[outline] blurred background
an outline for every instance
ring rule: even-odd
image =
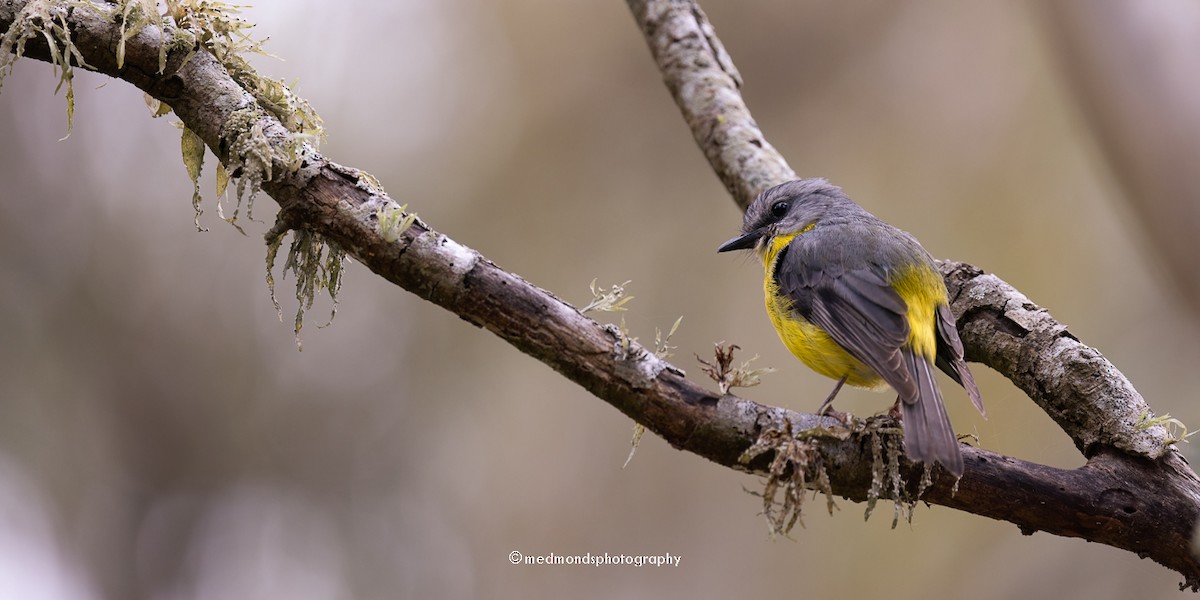
[[[813,501],[790,539],[770,539],[755,496],[761,481],[674,450],[650,433],[624,470],[633,424],[617,411],[490,335],[351,264],[333,326],[321,329],[329,302],[311,311],[302,353],[293,344],[291,278],[280,283],[285,322],[280,323],[265,289],[263,236],[276,206],[263,196],[245,237],[216,217],[211,155],[204,179],[206,233],[196,233],[174,117],[151,121],[138,89],[79,72],[74,133],[65,142],[66,112],[50,64],[18,62],[0,94],[0,544],[0,597],[29,599],[448,598],[723,596],[1062,598],[1176,598],[1180,576],[1124,551],[1040,533],[1027,538],[1015,526],[938,507],[919,507],[913,522],[892,529],[889,505],[864,522],[862,505],[841,501],[832,517]],[[244,13],[280,60],[256,60],[263,73],[292,82],[326,120],[329,158],[370,172],[435,228],[577,306],[588,301],[588,283],[629,283],[628,328],[645,342],[683,315],[674,362],[706,385],[694,359],[724,339],[779,370],[742,396],[811,412],[833,385],[796,362],[778,342],[762,310],[759,265],[714,251],[739,228],[742,217],[707,165],[673,104],[624,2],[453,1],[259,1]],[[1200,428],[1200,340],[1192,280],[1172,265],[1155,222],[1179,222],[1199,204],[1193,190],[1147,194],[1120,158],[1121,131],[1103,132],[1105,85],[1125,89],[1104,67],[1087,71],[1086,37],[1068,10],[1021,3],[777,1],[704,4],[745,80],[744,96],[764,132],[802,176],[826,176],[880,217],[915,234],[935,256],[968,261],[1009,281],[1120,367],[1156,411]],[[1066,468],[1084,462],[1064,434],[1006,379],[975,365],[990,417],[982,421],[959,390],[942,379],[954,424],[990,450]],[[666,554],[682,556],[679,567],[512,566],[512,550],[528,554]],[[1188,2],[1161,2],[1149,14],[1195,44],[1200,20]],[[891,397],[856,390],[842,392],[838,407],[861,415],[888,409]],[[1171,75],[1149,51],[1133,70]],[[1149,195],[1165,202],[1167,218],[1147,219]],[[1168,239],[1194,253],[1195,238],[1177,234]]]

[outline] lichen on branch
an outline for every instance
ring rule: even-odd
[[[302,350],[301,332],[306,311],[312,308],[317,292],[323,290],[329,294],[332,304],[329,320],[321,328],[331,323],[337,312],[338,296],[342,283],[346,253],[335,244],[329,242],[319,233],[303,228],[291,230],[293,237],[283,269],[284,276],[290,271],[296,278],[295,292],[298,303],[294,324],[295,337],[298,349]],[[267,236],[266,277],[271,299],[282,323],[283,317],[282,307],[276,296],[273,271],[277,256],[289,228],[280,220]]]
[[[75,93],[73,86],[74,66],[90,68],[71,39],[67,16],[69,8],[85,4],[81,2],[51,2],[47,0],[36,0],[27,4],[19,13],[11,26],[0,38],[0,89],[15,62],[24,55],[27,41],[39,37],[44,39],[48,46],[51,62],[59,78],[55,94],[66,84],[66,110],[68,122],[67,134],[62,139],[69,137],[73,127]]]

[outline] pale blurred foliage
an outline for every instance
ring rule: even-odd
[[[247,223],[248,238],[218,221],[209,191],[202,235],[194,230],[177,129],[149,118],[138,90],[81,73],[74,134],[64,142],[65,114],[49,64],[19,62],[0,100],[0,598],[75,598],[778,597],[1176,597],[1177,575],[1123,551],[1042,534],[1025,537],[1013,526],[934,506],[892,532],[887,509],[863,524],[862,506],[843,501],[832,518],[814,501],[791,539],[769,540],[753,491],[760,481],[679,452],[649,434],[623,471],[633,424],[617,411],[490,335],[352,265],[333,326],[315,309],[299,354],[288,322],[279,324],[263,285],[263,224]],[[708,355],[715,340],[733,341],[777,371],[745,397],[812,411],[832,385],[795,362],[777,341],[761,309],[759,266],[714,252],[740,225],[740,215],[703,160],[663,86],[627,9],[622,2],[261,2],[247,14],[283,61],[256,61],[270,75],[293,80],[326,120],[330,158],[368,171],[436,228],[570,302],[585,303],[592,278],[604,285],[632,279],[627,325],[643,342],[684,314],[674,362],[701,378],[693,354]],[[710,2],[705,7],[746,80],[744,94],[765,133],[803,176],[828,176],[876,214],[915,234],[934,255],[972,262],[1014,284],[1118,365],[1157,410],[1200,427],[1197,329],[1130,217],[1063,84],[1033,11],[1014,2]],[[943,379],[954,423],[991,450],[1064,467],[1083,463],[1065,436],[1005,379],[976,366],[991,420],[976,416],[962,393]],[[511,566],[510,550],[533,554],[681,554],[679,568]],[[845,391],[837,406],[862,415],[887,408],[889,396]],[[275,205],[264,197],[257,216],[269,223]]]

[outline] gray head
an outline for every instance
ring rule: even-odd
[[[821,178],[795,180],[768,189],[755,199],[745,212],[741,235],[728,241],[719,248],[719,252],[763,247],[767,241],[776,236],[798,233],[830,216],[841,216],[865,212],[846,196],[840,188]]]

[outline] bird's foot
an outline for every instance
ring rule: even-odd
[[[839,411],[833,408],[831,404],[825,404],[818,411],[817,416],[822,417],[830,417],[840,422],[844,426],[849,426],[852,419],[849,413]]]

